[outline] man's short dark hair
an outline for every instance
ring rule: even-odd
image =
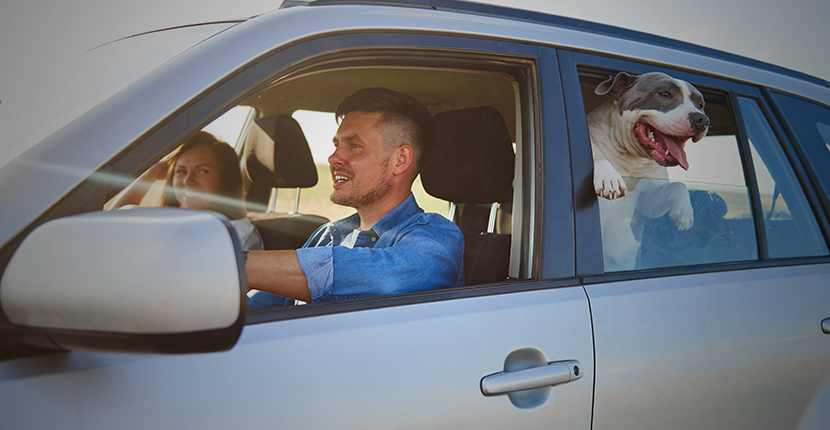
[[[426,106],[413,97],[385,88],[364,88],[346,98],[336,107],[335,114],[339,123],[350,112],[381,113],[381,127],[395,126],[394,130],[386,129],[381,131],[384,138],[384,143],[395,149],[403,144],[410,144],[415,154],[416,168],[418,172],[427,160],[433,146],[434,137],[431,116]],[[398,135],[402,132],[403,136]]]

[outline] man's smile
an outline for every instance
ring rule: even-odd
[[[334,173],[333,176],[333,184],[336,188],[337,187],[344,184],[352,179],[351,177],[342,173]]]

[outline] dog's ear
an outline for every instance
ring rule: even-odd
[[[618,99],[619,95],[632,85],[633,85],[637,78],[624,72],[619,72],[616,76],[610,77],[598,85],[595,90],[595,94],[600,95],[607,95],[614,99]]]

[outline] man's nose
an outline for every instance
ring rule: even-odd
[[[344,164],[344,160],[340,153],[339,148],[335,148],[334,152],[328,157],[328,161],[330,165],[335,166],[341,166]]]

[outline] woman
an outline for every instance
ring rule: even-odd
[[[160,206],[215,211],[227,216],[236,230],[244,251],[263,249],[263,243],[260,235],[249,219],[245,218],[242,181],[237,154],[229,144],[218,139],[208,132],[202,131],[150,168],[118,195],[112,205],[113,208],[123,208],[140,204],[155,181],[165,179],[165,185]]]

